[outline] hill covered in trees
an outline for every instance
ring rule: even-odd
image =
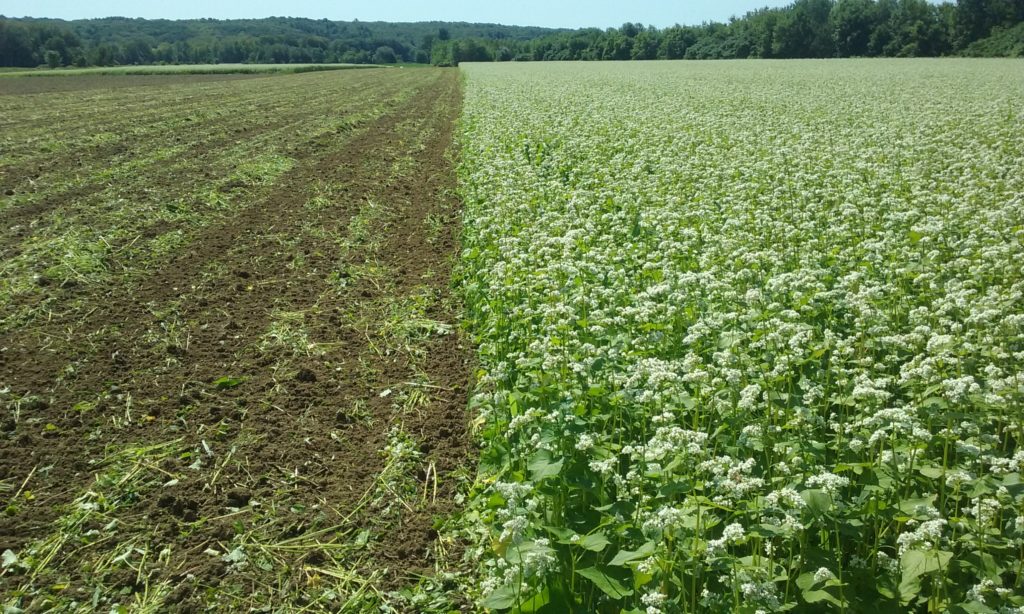
[[[359,63],[430,63],[433,47],[444,48],[453,40],[501,41],[514,44],[558,34],[560,30],[529,27],[443,22],[398,23],[353,21],[349,22],[278,17],[237,20],[151,20],[116,17],[72,21],[33,18],[13,19],[0,17],[0,66],[37,66],[43,64],[90,66],[166,63],[170,64],[227,63],[319,63],[330,62]]]
[[[465,61],[631,60],[654,59],[775,58],[974,55],[1024,55],[1024,0],[958,0],[954,3],[931,4],[926,0],[798,0],[784,8],[755,10],[728,22],[663,28],[627,23],[618,28],[566,30],[486,24],[439,22],[399,23],[320,20],[278,17],[241,20],[155,20],[112,18],[68,21],[36,18],[10,19],[0,17],[0,67],[120,65],[164,63],[429,63],[449,65]]]

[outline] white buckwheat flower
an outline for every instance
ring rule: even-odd
[[[819,488],[834,498],[838,493],[839,489],[848,486],[850,482],[848,478],[836,475],[826,471],[814,476],[808,478],[806,482],[807,486],[813,488]]]

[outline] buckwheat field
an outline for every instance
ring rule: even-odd
[[[479,356],[479,383],[471,403],[484,444],[480,480],[468,499],[466,515],[483,574],[478,597],[491,609],[614,612],[1019,612],[1024,611],[1024,248],[1024,73],[1020,62],[957,60],[836,61],[503,65],[470,65],[466,70],[460,177],[465,209],[462,266],[467,311]]]

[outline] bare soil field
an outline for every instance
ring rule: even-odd
[[[271,78],[266,74],[252,73],[248,74],[204,74],[130,75],[73,75],[45,78],[26,78],[20,75],[16,77],[0,78],[0,96],[34,94],[56,92],[79,92],[87,90],[104,90],[148,86],[165,86],[177,84],[189,84],[261,78]]]
[[[472,353],[459,328],[459,307],[449,288],[458,246],[459,211],[452,169],[452,129],[462,101],[457,71],[440,69],[343,71],[267,77],[102,77],[20,80],[18,84],[80,84],[72,91],[7,90],[0,98],[0,468],[0,551],[8,551],[0,586],[5,605],[36,610],[91,611],[120,605],[141,611],[358,610],[385,602],[402,611],[392,592],[426,582],[457,557],[458,546],[437,531],[474,464],[465,411]]]

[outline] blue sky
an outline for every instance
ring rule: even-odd
[[[509,0],[502,2],[488,2],[484,0],[381,0],[368,1],[318,0],[4,0],[0,4],[0,13],[9,16],[51,17],[69,19],[114,16],[179,19],[204,17],[229,18],[284,16],[372,21],[462,21],[557,27],[602,27],[617,26],[628,21],[663,27],[677,23],[696,24],[708,20],[722,21],[756,8],[788,5],[792,0]]]

